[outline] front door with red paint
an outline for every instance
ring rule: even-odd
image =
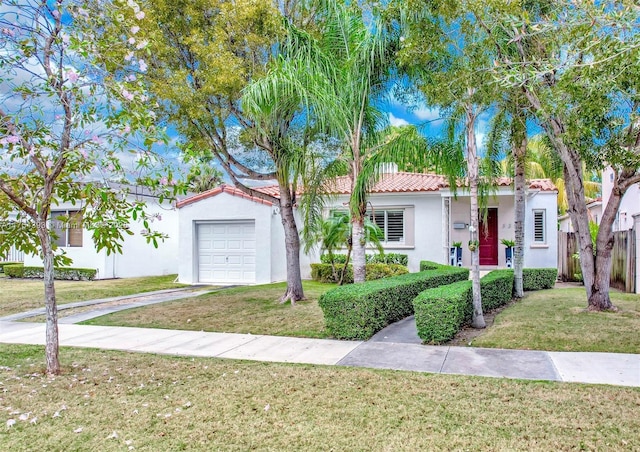
[[[486,222],[483,221],[482,213],[480,214],[479,255],[479,261],[480,265],[494,266],[498,264],[498,212],[496,208],[489,208],[487,214]]]

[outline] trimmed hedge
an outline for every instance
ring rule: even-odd
[[[481,279],[481,295],[483,311],[489,311],[509,303],[512,299],[514,280],[514,274],[512,270],[493,270]]]
[[[63,280],[93,280],[97,273],[97,269],[82,268],[56,267],[54,270],[54,279]],[[14,278],[23,278],[44,279],[44,271],[43,267],[38,267],[24,266],[21,264],[16,265],[4,265],[4,271],[7,276]]]
[[[555,268],[523,268],[523,290],[528,291],[532,291],[553,288],[558,276],[558,270]]]
[[[472,316],[472,290],[471,281],[462,281],[450,285],[429,289],[419,294],[413,301],[416,325],[419,337],[425,342],[434,343],[443,343],[454,337],[466,320]]]
[[[19,262],[0,262],[0,273],[4,272],[4,267],[10,265],[20,265],[23,263]]]
[[[366,264],[366,279],[367,281],[405,274],[409,272],[406,266],[395,264],[377,264]],[[330,264],[320,264],[316,263],[311,265],[311,276],[313,280],[326,283],[337,283],[345,264],[335,264],[337,278],[334,278],[332,268]],[[348,284],[353,282],[353,268],[351,263],[346,270],[343,283]]]
[[[464,324],[471,321],[473,311],[472,302],[472,281],[463,281],[451,285],[429,289],[419,294],[413,301],[416,324],[418,335],[423,341],[431,343],[441,343],[452,339]],[[511,301],[513,286],[513,270],[498,270],[491,272],[481,279],[481,294],[483,309],[488,311],[504,305]]]
[[[366,262],[370,264],[376,263],[381,264],[397,264],[407,266],[408,264],[408,255],[395,253],[387,253],[383,255],[377,254],[372,255],[367,253],[366,257]],[[333,257],[334,263],[339,264],[344,264],[346,261],[346,254],[334,254]],[[319,257],[322,264],[331,264],[330,256],[328,254],[324,254]]]
[[[335,337],[339,339],[355,339],[366,340],[389,324],[413,314],[413,299],[421,292],[429,288],[450,284],[462,280],[468,279],[469,271],[464,268],[441,266],[445,268],[417,273],[413,273],[352,285],[342,286],[327,292],[320,297],[319,304],[323,311],[327,330]]]
[[[376,263],[387,264],[394,264],[406,266],[408,265],[408,255],[404,254],[394,253],[386,253],[383,255],[377,254],[371,255],[367,255],[367,262],[372,264]]]
[[[451,268],[451,266],[439,264],[435,262],[429,261],[420,261],[420,271],[433,270],[444,268]]]

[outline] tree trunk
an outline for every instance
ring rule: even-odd
[[[364,218],[352,218],[352,225],[353,271],[354,283],[360,283],[366,281],[366,243],[364,229]]]
[[[524,86],[524,92],[534,110],[543,117],[542,125],[554,148],[561,158],[564,168],[565,186],[569,207],[568,212],[578,237],[580,264],[588,300],[588,310],[598,311],[615,309],[610,300],[609,291],[610,283],[611,251],[613,244],[612,226],[622,198],[631,184],[637,182],[634,177],[636,173],[635,167],[630,173],[621,173],[620,177],[615,178],[612,194],[602,216],[596,241],[596,249],[594,254],[593,244],[589,228],[589,217],[585,201],[582,162],[579,152],[569,146],[564,140],[565,125],[562,118],[549,116],[545,112],[540,101],[533,91]]]
[[[625,191],[620,189],[617,174],[614,180],[614,185],[607,204],[604,208],[596,240],[596,254],[595,259],[593,283],[591,287],[591,293],[588,298],[588,310],[593,311],[615,310],[616,308],[611,302],[609,294],[610,280],[610,274],[612,262],[612,251],[614,243],[613,228],[613,224]]]
[[[524,243],[525,239],[524,232],[525,212],[526,208],[525,187],[526,189],[525,167],[527,143],[526,130],[518,124],[514,137],[513,155],[515,164],[514,169],[514,192],[515,216],[514,225],[515,229],[514,266],[514,294],[516,298],[520,298],[524,297],[523,284],[524,250]],[[514,118],[515,122],[521,118]]]
[[[52,248],[51,239],[47,225],[47,218],[39,218],[38,235],[42,249],[44,284],[45,305],[46,313],[46,343],[45,347],[46,369],[48,375],[60,375],[59,350],[57,308],[54,281],[53,248]]]
[[[279,302],[284,303],[290,300],[293,307],[296,302],[305,298],[302,285],[300,265],[300,241],[297,227],[294,216],[292,198],[289,187],[282,184],[280,186],[280,213],[285,235],[286,260],[287,272],[287,286],[286,291],[281,298]]]
[[[472,328],[485,328],[486,324],[484,320],[481,298],[480,283],[479,252],[478,239],[479,235],[478,200],[478,179],[479,173],[475,134],[475,113],[472,106],[467,106],[465,127],[467,151],[467,165],[470,193],[470,222],[471,240],[475,245],[475,249],[471,250],[471,264],[473,303]]]

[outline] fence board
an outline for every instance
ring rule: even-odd
[[[631,293],[635,291],[635,274],[636,262],[635,231],[633,230],[614,232],[614,245],[612,250],[611,281],[611,286],[625,291]],[[579,249],[577,237],[575,233],[558,231],[558,256],[559,278],[564,281],[573,281],[580,280],[579,276],[581,273],[579,261],[575,256]]]

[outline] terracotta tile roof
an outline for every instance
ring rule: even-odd
[[[550,179],[531,179],[529,182],[529,189],[538,189],[542,191],[558,191],[557,187],[554,184]]]
[[[418,173],[396,172],[382,175],[370,191],[370,193],[391,193],[414,192],[431,192],[436,191],[447,186],[446,178],[439,175]],[[347,176],[341,176],[327,183],[327,192],[333,194],[349,194],[351,191],[351,179]]]
[[[259,203],[271,206],[274,204],[271,202],[249,195],[238,189],[232,186],[223,184],[223,185],[207,191],[203,192],[182,200],[175,205],[180,208],[190,204],[195,203],[204,199],[212,197],[224,192],[228,194],[250,200]],[[262,190],[262,188],[257,188],[257,190],[270,194]]]
[[[418,173],[399,172],[382,175],[369,193],[403,193],[426,192],[436,192],[449,186],[446,177],[439,175]],[[251,196],[232,186],[223,185],[216,188],[185,199],[177,203],[178,208],[219,194],[223,192],[267,205],[273,205],[273,203]],[[327,192],[331,194],[349,194],[351,190],[351,182],[348,176],[341,176],[327,183]],[[531,179],[529,183],[529,188],[544,191],[558,191],[550,179]],[[279,198],[279,185],[269,185],[261,187],[252,187],[256,190],[276,198]],[[499,187],[512,186],[512,179],[504,177],[495,181]]]

